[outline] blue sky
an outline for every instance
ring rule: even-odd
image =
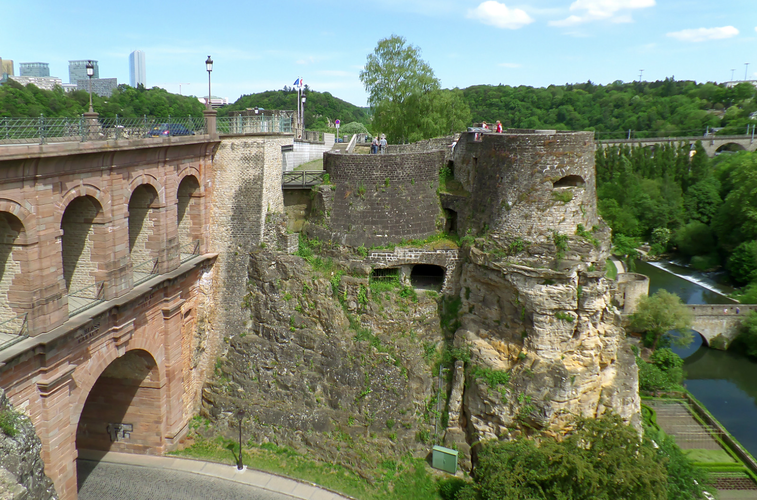
[[[203,95],[207,94],[206,56],[213,56],[213,94],[236,100],[240,95],[290,86],[299,75],[315,90],[326,91],[357,105],[365,105],[367,96],[357,75],[380,39],[399,34],[418,47],[446,88],[481,84],[498,84],[539,86],[590,81],[603,84],[638,79],[642,68],[644,81],[674,76],[677,80],[724,81],[743,78],[748,61],[748,79],[757,79],[757,0],[383,0],[372,2],[317,0],[280,2],[259,0],[210,2],[159,0],[123,2],[102,1],[0,0],[3,23],[0,32],[0,57],[18,62],[50,62],[51,74],[68,82],[68,59],[98,59],[101,77],[116,77],[120,83],[129,83],[128,54],[138,48],[146,53],[147,87],[159,86],[176,93]]]

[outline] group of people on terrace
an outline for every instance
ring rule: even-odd
[[[375,135],[371,144],[371,154],[385,154],[387,147],[387,143],[385,135],[381,133],[380,137]]]
[[[495,125],[495,132],[497,133],[501,133],[503,132],[503,128],[500,120],[497,120]],[[482,122],[482,126],[481,128],[485,130],[489,130],[489,125],[484,121]]]

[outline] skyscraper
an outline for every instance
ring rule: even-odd
[[[130,54],[129,59],[130,81],[130,85],[135,88],[140,84],[146,87],[146,77],[145,54],[142,50],[135,50]]]
[[[39,77],[50,77],[49,67],[49,63],[35,62],[31,62],[29,63],[20,63],[19,66],[20,72],[20,76]]]
[[[69,60],[69,83],[73,83],[75,84],[80,80],[87,80],[88,78],[86,71],[86,67],[88,60]],[[99,78],[99,70],[98,61],[92,60],[94,67],[94,73],[93,78],[95,79]]]

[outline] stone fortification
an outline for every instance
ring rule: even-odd
[[[450,201],[445,207],[457,210],[458,233],[487,231],[491,234],[515,235],[529,241],[543,241],[551,239],[551,231],[574,235],[578,223],[589,229],[597,224],[594,154],[595,148],[591,132],[562,132],[534,130],[510,130],[503,134],[482,134],[477,141],[475,133],[464,133],[456,145],[454,155],[454,177],[471,196],[461,202]]]
[[[378,246],[413,239],[422,239],[436,233],[440,209],[437,193],[440,167],[443,163],[444,151],[434,151],[426,153],[371,155],[325,153],[324,158],[324,167],[333,185],[333,193],[324,193],[329,199],[324,206],[321,221],[329,233],[332,241],[354,247],[367,246]]]
[[[454,140],[454,136],[444,136],[420,141],[408,144],[391,144],[387,145],[387,153],[391,154],[414,153],[421,152],[444,151],[449,154],[452,150],[451,146]]]

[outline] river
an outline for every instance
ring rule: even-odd
[[[702,345],[702,338],[695,334],[694,342],[687,348],[673,348],[684,359],[685,381],[687,389],[704,405],[753,456],[757,456],[757,362],[743,355],[732,352],[715,350]],[[725,294],[733,290],[702,274],[670,263],[648,263],[637,261],[636,272],[650,277],[650,295],[662,288],[679,295],[686,304],[709,304],[734,303]]]

